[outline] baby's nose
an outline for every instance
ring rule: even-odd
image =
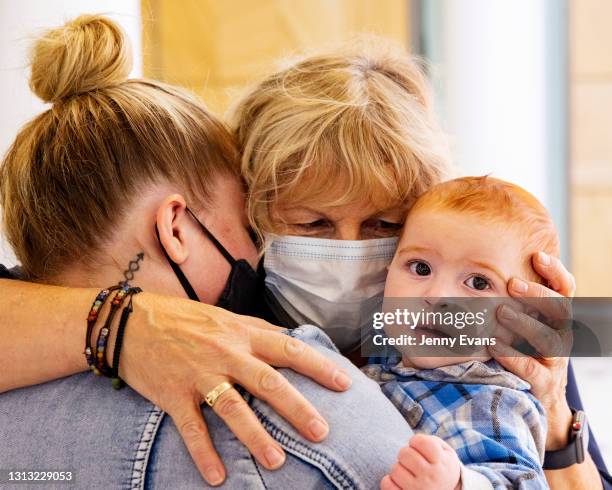
[[[447,300],[450,298],[458,297],[457,291],[450,287],[442,281],[438,280],[431,283],[425,292],[425,296],[431,300],[431,304],[435,303],[439,303]]]
[[[425,298],[425,300],[426,305],[432,307],[436,307],[436,309],[445,309],[449,307],[450,305],[449,298],[447,297],[429,297]]]

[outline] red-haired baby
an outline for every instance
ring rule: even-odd
[[[415,488],[453,489],[458,488],[548,488],[542,468],[547,422],[542,407],[529,391],[528,383],[505,370],[489,356],[488,349],[495,341],[492,326],[483,323],[494,321],[494,311],[480,316],[487,334],[481,338],[464,334],[472,327],[461,328],[421,321],[409,328],[415,343],[408,345],[398,342],[401,359],[388,358],[385,362],[366,366],[363,370],[379,382],[384,392],[408,420],[416,434],[399,454],[397,463],[382,482],[382,489]],[[418,305],[423,320],[426,313],[451,314],[461,313],[462,321],[466,321],[464,300],[469,310],[481,300],[498,306],[509,299],[506,286],[510,277],[538,280],[529,258],[539,250],[559,256],[559,239],[550,215],[537,199],[518,186],[488,176],[459,178],[435,186],[418,198],[408,215],[386,282],[385,305],[402,303],[399,298],[421,298],[409,304]],[[400,333],[407,333],[406,324],[395,321],[385,327],[387,338],[401,338]],[[473,320],[480,318],[471,310]],[[514,340],[506,335],[505,343]]]

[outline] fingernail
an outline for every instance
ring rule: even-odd
[[[501,311],[501,315],[504,319],[509,320],[515,320],[517,316],[513,309],[506,305],[503,305]]]
[[[206,468],[205,473],[206,479],[209,484],[214,486],[222,483],[224,479],[221,472],[215,467],[211,467],[207,469]]]
[[[275,469],[281,466],[284,462],[285,458],[284,453],[279,450],[278,448],[274,447],[270,447],[265,450],[264,455],[266,460],[268,464],[271,469]]]
[[[523,293],[527,292],[528,288],[528,286],[526,282],[516,278],[512,278],[512,289],[519,293]]]
[[[352,379],[343,371],[341,370],[337,370],[334,376],[334,381],[335,383],[340,389],[345,390],[349,388],[352,384]]]
[[[550,256],[547,254],[543,252],[538,252],[538,260],[542,265],[546,266],[550,265],[551,261]]]
[[[311,434],[316,441],[321,440],[328,434],[329,430],[328,424],[320,419],[314,419],[309,423],[308,428]]]

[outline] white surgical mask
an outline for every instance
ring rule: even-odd
[[[267,235],[264,267],[266,274],[265,282],[268,289],[288,315],[299,325],[312,324],[319,326],[327,333],[341,351],[350,352],[360,346],[362,329],[370,329],[373,312],[380,310],[388,268],[397,247],[398,237],[354,241],[326,239],[308,237]]]

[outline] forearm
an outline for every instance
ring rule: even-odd
[[[87,365],[83,355],[85,320],[92,302],[98,291],[91,289],[73,289],[9,280],[0,280],[0,370],[3,374],[0,378],[0,392],[48,381],[87,370]]]
[[[575,464],[565,468],[556,470],[545,470],[545,475],[549,485],[552,490],[597,490],[603,488],[600,475],[590,455],[588,453],[585,460],[582,464]]]

